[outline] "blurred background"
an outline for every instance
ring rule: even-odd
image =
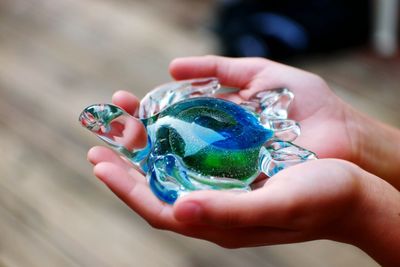
[[[151,229],[146,222],[132,212],[93,176],[90,164],[86,160],[86,152],[90,147],[102,143],[78,124],[76,117],[85,106],[97,102],[109,102],[113,91],[120,89],[130,90],[141,97],[150,89],[171,79],[168,73],[168,64],[175,57],[194,55],[216,54],[234,56],[264,56],[314,72],[325,78],[335,92],[358,109],[391,125],[400,126],[400,59],[397,55],[397,1],[259,1],[173,0],[0,0],[0,196],[0,266],[172,266],[176,267],[227,266],[308,266],[378,266],[369,257],[355,247],[328,241],[235,250],[226,250],[209,243]]]

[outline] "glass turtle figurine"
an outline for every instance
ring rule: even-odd
[[[300,133],[300,126],[294,121],[288,119],[288,108],[294,96],[288,89],[284,88],[259,92],[249,100],[238,104],[219,97],[235,89],[221,88],[217,78],[203,78],[168,83],[157,87],[146,95],[141,102],[139,110],[139,118],[133,117],[117,106],[109,104],[97,104],[89,106],[81,113],[79,120],[84,127],[88,129],[124,156],[146,175],[149,185],[156,196],[164,202],[171,204],[180,196],[193,190],[208,189],[231,189],[250,190],[250,185],[262,172],[269,177],[283,169],[308,160],[316,159],[316,155],[312,152],[291,143]],[[145,147],[137,149],[133,145],[135,138],[131,132],[137,121],[141,121],[147,132],[147,143]]]

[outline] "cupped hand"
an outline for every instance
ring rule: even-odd
[[[352,226],[347,224],[351,221],[350,217],[355,216],[360,197],[360,180],[357,173],[363,171],[354,165],[340,160],[324,160],[312,161],[289,168],[275,175],[257,189],[250,192],[216,191],[199,191],[193,192],[181,198],[172,206],[161,202],[151,191],[144,176],[113,151],[103,147],[94,147],[89,152],[89,160],[95,165],[94,173],[121,199],[152,226],[158,229],[168,230],[184,235],[210,241],[224,247],[232,248],[298,242],[322,238],[341,239]]]
[[[241,89],[234,97],[244,100],[248,99],[259,91],[282,87],[286,87],[294,92],[295,98],[290,110],[289,117],[299,122],[302,130],[300,137],[294,143],[314,152],[321,158],[336,158],[353,162],[365,170],[385,180],[400,190],[400,170],[398,162],[400,155],[400,133],[399,129],[386,125],[360,113],[344,102],[332,92],[323,79],[316,75],[308,72],[261,58],[230,58],[214,56],[204,56],[175,59],[170,65],[170,71],[173,77],[178,80],[212,76],[218,77],[223,85]]]
[[[354,111],[333,93],[324,81],[317,75],[298,69],[261,58],[240,58],[236,59],[214,56],[205,56],[175,59],[170,65],[170,71],[173,77],[178,80],[212,76],[218,78],[222,85],[241,89],[236,96],[243,100],[247,100],[257,92],[270,89],[285,87],[294,92],[295,98],[290,110],[289,117],[299,122],[302,129],[301,136],[294,142],[301,146],[315,152],[320,158],[338,158],[355,162],[358,155],[358,149],[355,135],[351,124],[348,119]]]
[[[289,118],[299,122],[302,130],[300,137],[295,140],[296,144],[314,152],[321,158],[337,158],[359,163],[360,151],[357,136],[356,123],[351,119],[356,112],[333,93],[323,79],[314,74],[298,69],[260,58],[241,58],[237,59],[214,56],[204,56],[175,59],[170,65],[171,75],[177,80],[207,77],[217,77],[223,86],[234,87],[240,89],[237,93],[223,96],[237,102],[247,100],[260,91],[277,88],[285,87],[294,92],[295,98],[290,108]],[[139,102],[137,98],[131,94],[120,91],[115,94],[113,98],[114,103],[124,108],[129,113],[135,115]],[[140,134],[143,140],[146,134]],[[144,130],[139,124],[137,128]]]
[[[229,191],[197,191],[180,198],[173,206],[161,202],[151,191],[144,176],[127,161],[110,149],[103,147],[93,147],[88,154],[88,159],[95,165],[94,172],[117,196],[154,227],[205,240],[230,248],[297,242],[325,238],[351,243],[358,246],[381,262],[390,264],[399,260],[396,246],[400,241],[400,232],[396,230],[400,219],[398,211],[400,202],[398,191],[382,180],[351,163],[340,159],[345,159],[357,163],[359,149],[353,127],[358,127],[349,118],[355,111],[333,94],[323,80],[313,74],[263,59],[254,58],[232,59],[212,56],[177,59],[171,63],[170,70],[175,79],[187,79],[212,76],[218,77],[223,85],[240,88],[239,92],[230,96],[233,100],[246,100],[259,91],[280,87],[287,87],[295,93],[295,99],[289,117],[300,122],[303,134],[295,141],[300,145],[317,153],[320,158],[334,157],[339,159],[324,159],[308,162],[291,167],[280,172],[268,180],[259,182],[254,191],[244,193]],[[126,91],[119,91],[113,95],[113,103],[124,109],[132,115],[136,115],[140,100]],[[134,145],[138,147],[143,146],[143,139],[145,135],[138,133]]]
[[[161,202],[151,191],[144,176],[129,163],[109,148],[102,147],[93,147],[88,154],[88,159],[95,165],[94,172],[113,192],[142,217],[150,223],[153,227],[172,231],[185,235],[211,241],[225,247],[239,247],[304,241],[319,238],[328,237],[336,226],[342,223],[357,201],[359,188],[355,173],[360,170],[352,164],[337,160],[321,160],[310,162],[289,168],[279,173],[268,180],[260,182],[258,189],[248,193],[244,193],[224,191],[202,191],[194,192],[180,199],[172,206]],[[131,114],[135,114],[139,103],[138,99],[128,92],[120,91],[113,95],[113,103],[121,107]]]

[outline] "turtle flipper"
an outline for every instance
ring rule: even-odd
[[[192,183],[188,177],[186,169],[183,165],[180,159],[176,156],[172,154],[167,154],[160,156],[156,156],[150,159],[151,164],[150,162],[149,166],[151,166],[148,175],[149,183],[152,190],[159,198],[165,202],[170,204],[174,203],[181,193],[182,192],[195,190],[196,188]]]
[[[185,168],[180,158],[172,154],[167,154],[162,156],[158,156],[151,160],[154,164],[149,164],[151,167],[148,173],[147,179],[148,178],[150,187],[156,196],[166,203],[173,204],[179,196],[195,190],[209,190],[213,189],[224,190],[240,190],[249,191],[250,187],[242,181],[228,178],[204,176]]]
[[[263,91],[257,93],[247,101],[242,103],[241,105],[259,114],[260,122],[268,129],[274,131],[274,138],[285,141],[294,141],[300,134],[300,127],[297,122],[288,119],[288,110],[290,105],[294,98],[294,94],[287,88],[280,88],[278,89],[274,89]]]
[[[259,164],[260,171],[264,173],[270,177],[272,176],[281,170],[289,167],[306,161],[311,160],[317,159],[317,157],[314,153],[310,151],[293,144],[293,143],[282,141],[270,141],[263,147],[260,153]]]
[[[162,176],[154,166],[150,166],[150,168],[147,174],[147,179],[150,187],[152,191],[160,200],[165,202],[169,204],[173,204],[179,196],[179,187],[177,186],[173,183],[169,183],[166,181],[162,181],[166,179]]]
[[[172,82],[164,84],[150,91],[142,100],[140,104],[139,115],[140,118],[145,119],[150,117],[158,113],[162,110],[169,106],[182,100],[199,96],[210,96],[214,94],[220,87],[219,80],[213,77],[203,78],[188,80]]]

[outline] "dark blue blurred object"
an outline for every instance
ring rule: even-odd
[[[343,48],[365,43],[368,39],[370,26],[370,1],[356,0],[351,1],[337,0],[283,0],[279,1],[233,0],[226,0],[220,5],[217,22],[217,33],[220,38],[223,55],[243,57],[252,56],[259,56],[274,59],[285,59],[297,55],[313,52],[328,52]]]

